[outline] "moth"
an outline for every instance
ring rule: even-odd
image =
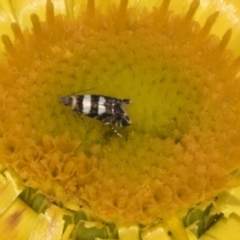
[[[128,116],[126,112],[124,111],[123,106],[131,103],[131,99],[118,99],[118,98],[101,95],[91,95],[88,94],[84,95],[72,95],[60,97],[59,102],[67,106],[71,106],[74,112],[81,116],[82,114],[95,119],[101,121],[106,125],[109,125],[116,134],[121,138],[121,134],[117,132],[118,131],[112,127],[114,126],[121,127],[125,127],[131,125],[131,121]]]

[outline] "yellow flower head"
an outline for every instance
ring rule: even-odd
[[[0,66],[1,83],[0,88],[0,121],[1,143],[0,156],[6,166],[12,166],[28,186],[40,189],[52,199],[63,204],[71,202],[81,205],[82,201],[93,210],[95,214],[106,221],[116,221],[149,223],[160,217],[186,209],[202,200],[210,198],[232,185],[231,172],[239,167],[240,144],[240,134],[239,59],[226,46],[231,38],[232,30],[227,30],[221,39],[211,33],[211,29],[218,17],[218,12],[212,13],[202,25],[192,19],[199,6],[199,2],[194,0],[186,14],[175,14],[168,9],[170,1],[164,0],[162,4],[150,11],[133,5],[128,6],[128,1],[122,0],[119,5],[111,4],[106,7],[95,7],[94,1],[88,1],[86,11],[81,10],[77,20],[54,14],[54,5],[48,0],[46,7],[46,20],[42,22],[36,14],[31,14],[32,30],[22,28],[16,23],[11,24],[15,39],[11,41],[7,35],[1,36],[9,57]],[[128,128],[119,128],[122,138],[115,135],[109,128],[99,121],[83,116],[84,125],[79,117],[74,117],[69,109],[59,103],[59,97],[69,95],[87,89],[93,89],[86,93],[132,99],[132,103],[126,109],[133,123]]]

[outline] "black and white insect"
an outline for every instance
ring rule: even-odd
[[[113,125],[120,127],[125,127],[131,125],[131,122],[127,114],[123,109],[123,105],[132,103],[129,99],[120,99],[112,97],[100,95],[91,95],[88,94],[84,95],[72,95],[60,97],[59,102],[67,106],[71,106],[74,112],[81,116],[82,114],[87,116],[98,120],[103,122],[104,124],[109,125],[116,134],[121,137],[121,134],[117,132],[117,130],[113,128]]]

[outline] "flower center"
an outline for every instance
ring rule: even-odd
[[[46,194],[64,202],[71,201],[78,203],[83,200],[104,219],[123,219],[131,221],[147,222],[198,202],[200,193],[210,197],[229,185],[228,174],[238,166],[239,146],[239,115],[238,111],[239,97],[237,90],[239,86],[236,75],[239,64],[225,48],[232,32],[227,32],[221,41],[214,36],[208,35],[216,14],[201,28],[197,23],[191,20],[198,6],[195,0],[185,17],[169,14],[165,1],[161,8],[147,14],[141,14],[138,19],[131,19],[126,12],[127,7],[123,0],[119,11],[102,14],[96,11],[87,12],[96,15],[95,21],[88,19],[71,21],[59,16],[55,17],[51,11],[46,23],[40,23],[37,15],[32,15],[33,33],[21,32],[15,23],[12,28],[16,34],[16,43],[12,44],[7,36],[3,37],[6,49],[11,55],[7,66],[2,64],[0,68],[1,74],[4,78],[0,87],[1,127],[1,153],[7,165],[11,165],[29,185],[40,189]],[[133,123],[128,128],[120,128],[122,139],[114,135],[111,130],[100,121],[83,115],[84,123],[77,117],[72,116],[71,111],[58,101],[59,97],[67,96],[86,89],[93,89],[86,94],[95,94],[133,100],[126,109]],[[123,18],[115,18],[119,13]]]

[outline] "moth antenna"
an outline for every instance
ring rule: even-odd
[[[91,90],[96,89],[96,87],[92,87],[94,88],[84,89],[84,90],[73,93],[70,95],[76,95],[80,93],[85,92]]]
[[[96,89],[96,87],[92,87],[94,88],[84,89],[84,90],[72,93],[72,94],[66,95],[64,96],[70,97],[68,96],[76,95],[80,93],[85,92],[91,90]],[[60,99],[62,96],[63,95],[59,95],[58,98]]]

